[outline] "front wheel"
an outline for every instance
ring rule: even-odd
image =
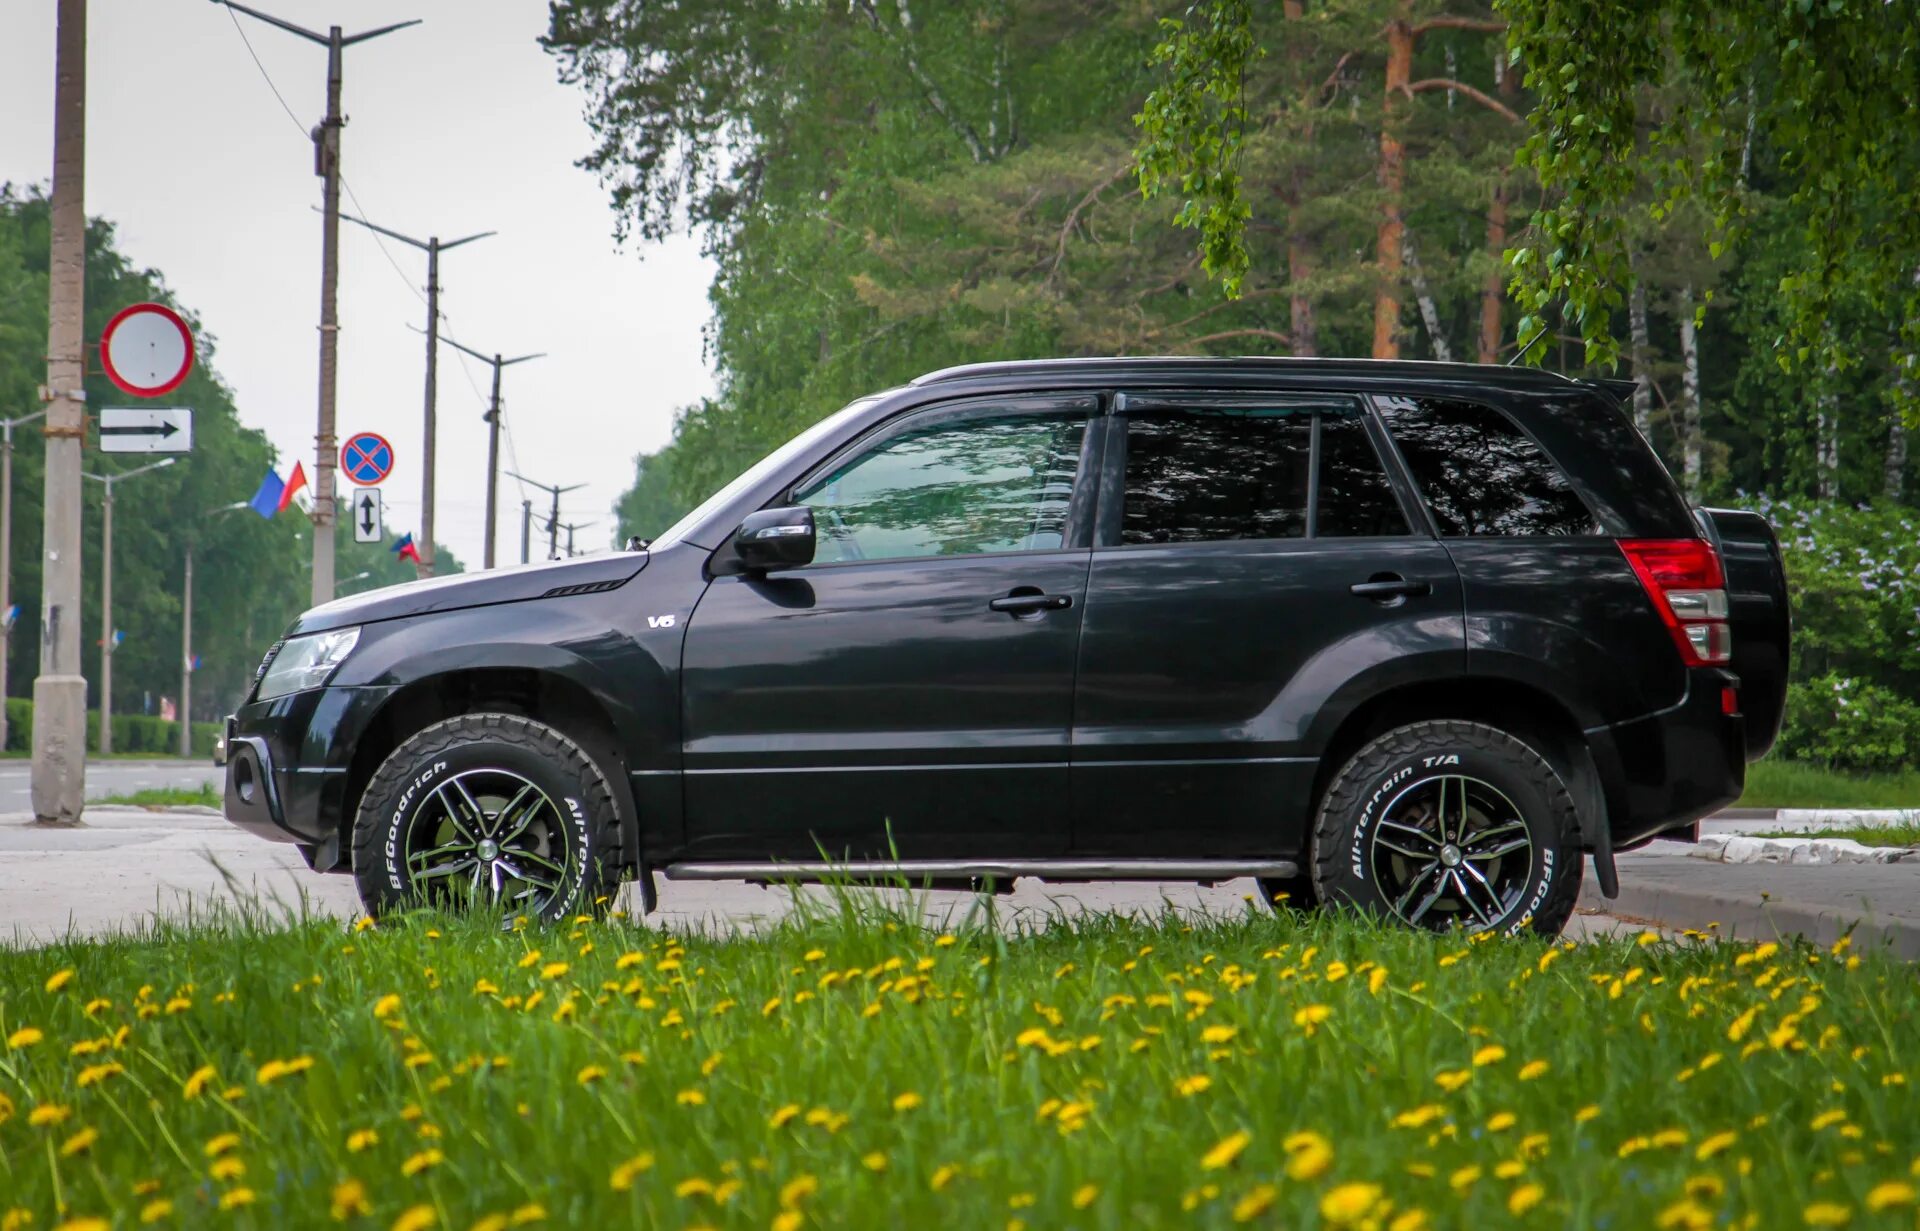
[[[1429,721],[1390,730],[1361,749],[1332,781],[1317,817],[1314,839],[1313,879],[1323,901],[1354,906],[1420,928],[1559,934],[1572,914],[1581,879],[1578,813],[1566,786],[1551,765],[1526,743],[1491,726],[1461,721]]]
[[[619,831],[617,813],[606,777],[578,745],[553,727],[516,715],[483,712],[446,720],[423,729],[402,743],[376,771],[363,794],[354,826],[353,865],[362,904],[374,917],[411,905],[428,904],[458,909],[489,905],[551,922],[582,912],[598,913],[618,888],[609,860]]]

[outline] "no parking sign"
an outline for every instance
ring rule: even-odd
[[[363,432],[350,436],[342,446],[340,456],[340,469],[356,484],[369,487],[379,484],[390,474],[394,464],[394,454],[391,444],[377,433]]]

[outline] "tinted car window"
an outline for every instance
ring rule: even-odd
[[[1363,423],[1355,417],[1322,416],[1317,520],[1313,532],[1320,537],[1406,535],[1410,528]]]
[[[1312,415],[1260,410],[1211,410],[1207,411],[1157,411],[1127,415],[1127,447],[1121,539],[1122,544],[1157,544],[1305,536]]]
[[[1063,543],[1086,423],[1082,416],[974,415],[891,436],[795,495],[795,502],[814,509],[818,538],[816,562],[888,559],[1060,548]]]
[[[1597,532],[1596,520],[1553,461],[1511,421],[1492,407],[1447,398],[1383,398],[1380,405],[1393,437],[1415,481],[1425,495],[1441,533],[1448,536],[1526,536],[1583,535]]]

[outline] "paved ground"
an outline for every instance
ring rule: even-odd
[[[141,789],[175,787],[192,790],[207,782],[218,784],[224,781],[223,772],[204,760],[110,760],[90,761],[87,768],[86,798],[91,799],[130,794]],[[30,811],[30,765],[27,760],[0,760],[0,816]]]
[[[350,877],[311,874],[293,847],[265,842],[234,829],[217,815],[94,808],[79,828],[40,827],[17,815],[0,817],[0,861],[7,871],[0,889],[0,944],[43,943],[71,933],[93,935],[136,928],[154,917],[185,918],[211,901],[247,897],[274,911],[308,910],[345,919],[359,909]],[[1237,912],[1247,909],[1254,883],[1240,880],[1210,890],[1186,883],[1050,885],[1023,879],[1012,894],[995,900],[996,915],[1003,923],[1034,922],[1091,911],[1159,912],[1165,905],[1184,912]],[[745,927],[786,914],[794,904],[787,891],[727,882],[660,882],[660,909],[650,920],[662,926],[712,929]],[[937,892],[924,895],[930,922],[962,919],[977,906],[972,894]],[[1582,915],[1569,933],[1579,937],[1640,928],[1604,916]],[[806,890],[807,897],[824,902],[824,890]]]

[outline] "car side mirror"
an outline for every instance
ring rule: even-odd
[[[747,571],[762,571],[806,565],[813,561],[816,549],[816,533],[812,510],[802,505],[761,510],[748,515],[733,535],[734,554]]]

